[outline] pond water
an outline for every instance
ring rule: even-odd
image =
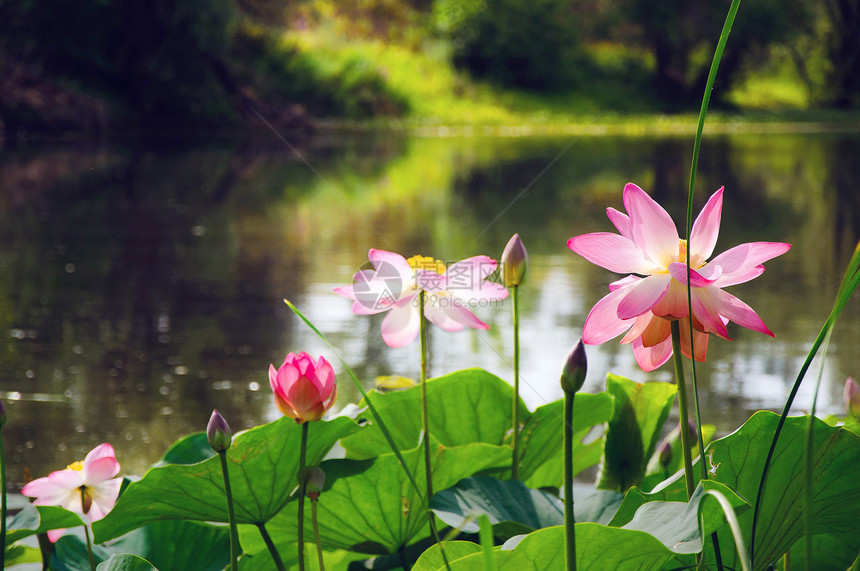
[[[380,317],[354,316],[348,301],[332,293],[335,286],[347,284],[372,247],[452,261],[482,253],[497,258],[514,231],[522,235],[531,257],[529,282],[522,290],[522,392],[530,408],[560,398],[559,372],[587,314],[615,276],[568,251],[566,241],[575,234],[612,229],[604,207],[621,208],[622,186],[632,180],[647,190],[679,221],[683,218],[692,137],[413,137],[385,134],[318,139],[300,146],[301,159],[286,146],[214,141],[202,147],[165,139],[156,145],[60,146],[5,152],[0,160],[0,392],[10,419],[3,431],[11,488],[24,482],[26,467],[36,478],[78,459],[99,442],[112,442],[125,473],[142,474],[178,436],[204,429],[212,409],[217,407],[236,431],[278,418],[266,380],[269,363],[279,364],[290,350],[334,356],[283,304],[284,297],[295,303],[328,337],[369,388],[380,375],[418,376],[418,344],[391,350],[380,340]],[[844,268],[860,234],[859,134],[714,135],[703,142],[695,212],[720,185],[727,189],[717,252],[747,241],[782,241],[794,244],[790,253],[769,262],[762,277],[728,290],[752,306],[776,334],[774,338],[731,326],[732,342],[711,339],[707,363],[697,366],[704,419],[723,433],[733,430],[757,408],[779,409],[816,334],[827,315]],[[511,308],[508,302],[477,310],[491,329],[454,333],[430,329],[430,373],[437,376],[467,366],[480,366],[511,380]],[[844,379],[860,375],[860,306],[854,298],[837,327],[823,371],[820,411],[839,412]],[[636,368],[630,348],[614,341],[588,348],[589,372],[585,390],[599,391],[609,371],[641,381],[670,381],[669,364],[649,375]],[[357,391],[335,361],[339,379],[339,407],[356,400]],[[809,408],[816,367],[797,398],[797,409]]]

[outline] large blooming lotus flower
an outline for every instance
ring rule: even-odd
[[[486,256],[475,256],[447,266],[441,262],[429,257],[417,256],[407,259],[398,254],[382,250],[371,249],[368,256],[373,270],[359,270],[354,276],[354,284],[334,289],[336,293],[353,300],[353,313],[367,315],[388,311],[381,328],[383,340],[389,347],[403,347],[412,342],[419,333],[420,325],[418,296],[422,290],[426,293],[424,315],[428,321],[446,331],[459,331],[465,328],[486,329],[490,328],[467,308],[472,304],[482,304],[507,298],[508,292],[503,285],[485,280],[496,270],[497,262]]]
[[[91,521],[95,521],[104,517],[113,507],[119,494],[122,478],[114,477],[120,472],[120,466],[115,457],[114,449],[110,444],[104,443],[91,450],[83,461],[76,461],[63,470],[53,472],[48,476],[34,480],[25,485],[22,490],[23,495],[36,498],[33,504],[38,505],[55,505],[83,515]],[[63,529],[47,531],[50,541],[54,542],[64,533]]]
[[[331,366],[321,355],[316,362],[306,353],[302,352],[297,355],[292,353],[288,354],[280,368],[276,369],[270,363],[269,376],[270,384],[273,391],[276,405],[280,411],[300,424],[310,421],[318,421],[336,400],[336,388],[335,375]]]
[[[744,327],[773,336],[758,315],[745,303],[721,289],[751,280],[764,272],[763,262],[787,252],[791,245],[783,243],[759,242],[743,244],[730,249],[708,261],[717,242],[722,206],[722,187],[712,195],[697,218],[691,230],[689,251],[686,241],[679,238],[675,225],[667,212],[638,186],[629,183],[624,187],[623,200],[627,215],[609,207],[606,214],[620,233],[592,233],[573,237],[568,242],[569,248],[591,262],[617,273],[630,274],[609,285],[610,292],[593,307],[584,324],[583,341],[588,344],[600,344],[627,332],[621,343],[632,343],[636,361],[644,371],[651,371],[665,363],[672,354],[670,321],[680,319],[682,352],[690,357],[687,287],[687,258],[689,254],[695,360],[704,361],[709,333],[729,340],[726,323],[732,321]]]

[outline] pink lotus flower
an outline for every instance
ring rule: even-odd
[[[375,314],[388,311],[381,328],[383,340],[389,347],[403,347],[412,342],[419,333],[420,325],[418,296],[422,290],[427,292],[424,313],[427,320],[446,331],[459,331],[466,327],[481,329],[490,328],[468,309],[468,305],[480,305],[506,298],[509,292],[503,285],[485,280],[497,268],[496,261],[486,256],[477,256],[457,262],[447,267],[441,262],[429,257],[415,256],[407,260],[398,254],[382,250],[371,249],[368,256],[373,270],[359,270],[354,276],[354,284],[334,289],[336,293],[352,300],[354,313],[361,315]]]
[[[25,485],[22,490],[23,495],[36,498],[33,504],[38,505],[55,505],[83,515],[91,521],[95,521],[104,517],[113,507],[119,495],[122,479],[114,477],[120,472],[120,466],[115,457],[114,449],[110,444],[104,443],[91,450],[83,461],[76,461],[63,470],[52,472],[49,476],[34,480]],[[63,529],[47,531],[50,541],[54,542],[64,533]]]
[[[302,352],[297,355],[292,353],[288,354],[280,368],[276,370],[270,363],[269,376],[270,384],[273,391],[276,405],[280,411],[300,424],[310,421],[318,421],[336,400],[336,388],[335,375],[331,366],[321,355],[315,363],[307,353]]]
[[[588,344],[600,344],[627,332],[621,343],[632,343],[636,361],[644,371],[651,371],[665,363],[672,354],[670,321],[680,319],[682,352],[690,357],[686,261],[689,254],[693,313],[692,320],[696,360],[704,361],[709,332],[728,340],[727,322],[732,321],[744,327],[773,336],[758,315],[747,305],[721,288],[752,280],[764,271],[763,262],[787,252],[791,245],[783,243],[759,242],[743,244],[730,249],[708,261],[717,242],[722,206],[722,188],[712,195],[697,218],[691,230],[689,253],[686,241],[679,238],[676,227],[668,213],[636,185],[629,183],[624,188],[623,201],[628,215],[608,207],[607,215],[620,233],[592,233],[573,237],[568,242],[569,248],[591,262],[617,273],[630,274],[609,285],[610,292],[593,307],[584,324],[583,341]]]

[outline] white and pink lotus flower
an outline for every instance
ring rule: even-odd
[[[353,301],[353,313],[367,315],[388,312],[381,326],[383,340],[390,347],[402,347],[411,343],[418,336],[420,327],[418,295],[423,291],[427,294],[423,314],[428,321],[446,331],[459,331],[465,328],[488,329],[488,325],[478,318],[468,307],[505,299],[509,293],[503,285],[485,280],[496,270],[497,262],[488,256],[475,256],[446,266],[441,262],[430,257],[414,256],[408,259],[396,253],[372,248],[367,255],[373,269],[359,270],[354,276],[354,284],[333,290],[338,294]]]

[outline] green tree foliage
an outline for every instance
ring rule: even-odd
[[[557,88],[569,83],[572,59],[577,44],[575,20],[566,0],[437,0],[433,7],[435,26],[453,43],[453,60],[456,65],[466,69],[473,75],[503,85],[536,89]]]
[[[617,7],[622,18],[632,24],[640,42],[650,50],[654,58],[654,87],[660,97],[669,104],[688,105],[700,100],[710,64],[710,60],[730,3],[707,0],[666,0],[656,3],[649,0],[619,0]],[[743,4],[733,27],[732,36],[724,54],[715,86],[715,93],[724,94],[741,76],[745,65],[763,56],[768,46],[790,41],[799,34],[810,32],[810,4],[806,2],[784,2],[780,0],[747,0]]]

